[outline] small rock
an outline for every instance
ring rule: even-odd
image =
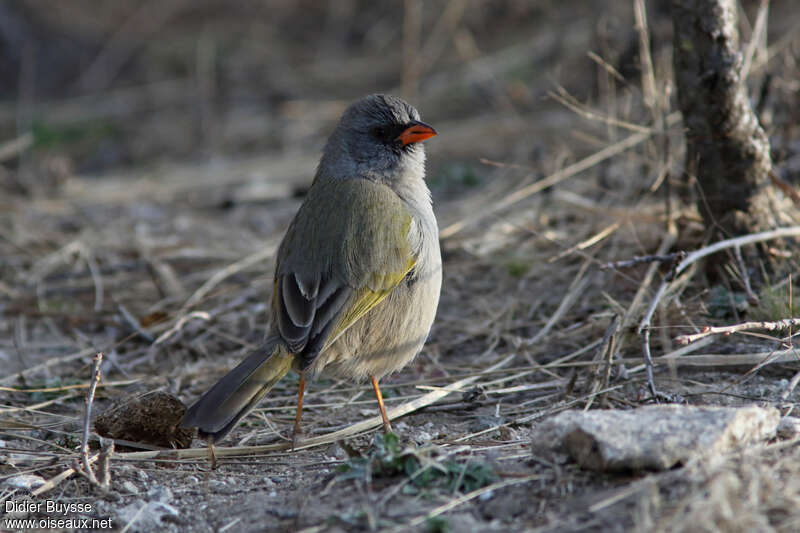
[[[31,492],[45,483],[45,479],[39,476],[27,474],[21,474],[23,475],[14,476],[5,480],[2,484],[9,487],[9,488]]]
[[[505,417],[496,417],[492,415],[481,415],[483,416],[478,416],[472,420],[469,426],[469,430],[473,432],[477,432],[496,427],[506,422]]]
[[[179,513],[177,509],[171,505],[160,502],[151,502],[147,505],[154,513],[159,514],[161,519],[165,515],[169,515],[173,517],[178,517]]]
[[[139,521],[138,525],[143,525],[144,507],[148,504],[141,500],[137,500],[118,510],[117,515],[118,519],[127,527],[133,525],[134,521]],[[134,529],[140,529],[139,527]]]
[[[786,416],[780,420],[777,429],[777,434],[780,439],[791,439],[800,435],[800,417]]]
[[[22,466],[31,464],[37,459],[36,455],[24,453],[10,453],[5,456],[4,463],[10,466]]]
[[[523,498],[509,496],[507,493],[505,496],[492,498],[485,500],[478,498],[482,503],[480,509],[482,515],[486,518],[491,520],[493,519],[508,520],[525,512],[531,504]]]
[[[440,515],[445,521],[445,526],[444,531],[460,532],[477,531],[487,531],[487,524],[481,522],[471,513],[467,512],[455,513],[451,512],[446,515]],[[492,530],[498,530],[495,526]]]
[[[141,500],[137,500],[117,511],[117,519],[127,527],[130,525],[133,531],[159,531],[163,530],[163,525],[162,520],[166,517],[170,517],[175,518],[179,516],[179,512],[173,506],[160,502],[145,502]]]
[[[225,481],[220,479],[211,479],[208,483],[209,489],[213,491],[218,491],[226,489],[227,485]]]
[[[130,481],[125,481],[123,484],[123,489],[129,493],[134,495],[139,494],[139,491],[137,487]]]
[[[664,470],[697,457],[718,455],[775,436],[780,417],[778,409],[753,406],[739,408],[725,407],[704,407],[677,405],[658,405],[629,410],[566,411],[536,426],[532,452],[537,455],[544,449],[556,454],[565,450],[573,460],[585,468],[599,471]]]
[[[122,501],[124,497],[120,494],[122,493],[110,491],[103,495],[103,497],[107,502],[114,503],[118,503]]]
[[[137,474],[139,478],[140,481],[144,482],[148,480],[149,478],[148,474],[142,470],[137,470]]]
[[[151,488],[147,492],[147,497],[149,501],[154,502],[167,503],[173,500],[173,496],[172,492],[168,487],[162,486],[156,486]]]
[[[415,436],[414,440],[418,443],[420,444],[429,442],[434,439],[433,438],[431,434],[426,431],[419,431]]]

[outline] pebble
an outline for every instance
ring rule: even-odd
[[[778,425],[777,432],[778,436],[783,439],[791,439],[800,435],[800,417],[788,416],[784,416],[780,421]]]
[[[117,511],[117,517],[120,522],[126,525],[125,527],[131,526],[131,531],[163,531],[163,525],[162,521],[165,516],[179,517],[179,513],[177,509],[172,506],[162,502],[145,502],[141,500],[137,500]]]
[[[45,479],[39,476],[27,474],[21,474],[23,475],[14,476],[3,481],[2,484],[13,489],[23,490],[29,492],[39,487],[45,483]]]
[[[425,443],[430,442],[433,438],[431,434],[426,431],[419,431],[415,436],[415,441],[418,443]]]
[[[147,491],[147,495],[148,499],[152,502],[168,503],[173,499],[173,495],[171,490],[167,487],[163,486],[156,486],[151,488]]]
[[[478,498],[481,501],[486,501],[492,499],[494,496],[494,491],[490,490],[479,495]]]
[[[225,481],[218,479],[213,479],[208,482],[209,489],[213,490],[217,490],[224,489],[227,487],[227,483]]]

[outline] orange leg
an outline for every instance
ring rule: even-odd
[[[378,382],[374,377],[370,377],[373,386],[376,397],[381,415],[383,420],[384,431],[387,433],[392,432],[392,428],[388,417],[386,411],[385,406]]]
[[[292,442],[292,450],[296,447],[299,439],[302,435],[302,430],[300,426],[304,394],[306,384],[301,372],[299,382],[298,396],[295,421],[293,429]]]
[[[216,456],[214,444],[209,436],[208,445],[209,455],[209,459],[211,470],[215,470],[218,468],[218,464]]]

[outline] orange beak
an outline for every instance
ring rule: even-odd
[[[430,126],[422,122],[414,121],[395,139],[401,141],[402,145],[405,146],[411,143],[420,142],[437,135],[437,132]]]

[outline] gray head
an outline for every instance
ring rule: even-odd
[[[361,177],[393,186],[399,182],[410,180],[421,180],[424,176],[425,153],[421,141],[436,135],[435,129],[420,121],[419,111],[399,98],[387,95],[375,94],[364,97],[348,107],[326,144],[318,173],[319,177],[334,179]]]

